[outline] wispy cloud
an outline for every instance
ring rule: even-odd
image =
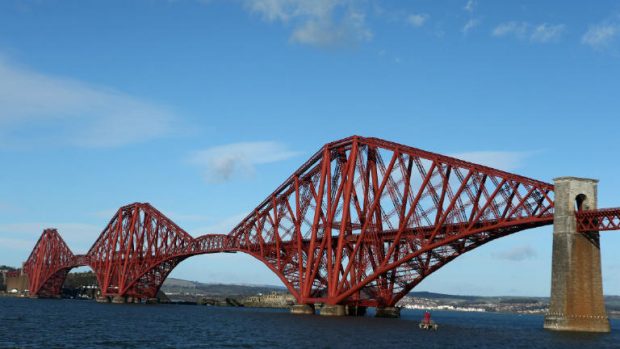
[[[510,21],[512,22],[506,22],[500,24],[492,30],[492,35],[496,37],[513,36],[523,40],[526,36],[530,26],[528,23],[522,22],[518,22]]]
[[[513,261],[521,261],[534,258],[538,255],[535,249],[528,245],[524,245],[522,246],[516,246],[508,250],[503,251],[491,254],[494,258],[499,259]]]
[[[474,0],[469,0],[463,8],[468,14],[469,20],[463,25],[462,32],[465,36],[466,35],[472,30],[478,26],[481,22],[480,18],[475,18],[475,9],[478,3]]]
[[[228,181],[238,175],[247,176],[252,176],[255,172],[255,165],[270,163],[285,160],[299,154],[298,152],[292,151],[282,143],[270,141],[262,142],[246,142],[236,143],[212,147],[192,153],[189,158],[190,162],[203,168],[205,179],[211,183],[220,183]]]
[[[562,24],[554,24],[554,25],[545,23],[536,25],[525,22],[510,21],[510,22],[501,23],[492,30],[492,35],[499,38],[504,37],[512,37],[521,40],[528,40],[532,42],[545,43],[556,41],[559,39],[565,30],[566,26]]]
[[[605,49],[610,47],[612,43],[616,41],[620,36],[620,21],[609,21],[590,26],[588,30],[583,35],[581,39],[582,43],[591,47],[595,49]]]
[[[109,88],[86,83],[73,79],[49,75],[34,71],[9,62],[5,57],[0,57],[0,146],[43,145],[48,144],[92,147],[112,147],[132,143],[145,141],[170,134],[177,119],[173,113],[165,107]]]
[[[409,15],[407,18],[408,23],[415,27],[422,27],[428,20],[430,16],[428,14],[422,13],[416,13]]]
[[[291,37],[292,42],[323,47],[333,47],[359,43],[372,39],[373,33],[365,27],[365,15],[357,12],[353,12],[346,15],[340,23],[336,24],[330,21],[320,20],[309,20],[296,28]]]
[[[320,47],[327,47],[348,46],[371,40],[373,36],[372,31],[367,27],[365,14],[361,9],[363,1],[353,0],[245,0],[245,7],[251,12],[260,15],[265,21],[272,22],[278,21],[293,26],[293,31],[290,38],[292,42]]]
[[[565,29],[565,26],[561,24],[559,25],[551,25],[544,23],[533,28],[530,38],[532,41],[537,42],[544,43],[556,40],[560,38]]]
[[[469,19],[465,24],[462,29],[463,34],[467,34],[476,27],[480,24],[480,20],[476,19]]]
[[[475,0],[468,0],[465,6],[464,5],[464,10],[471,13],[473,12],[477,4]]]
[[[497,151],[477,151],[473,152],[467,152],[450,154],[450,156],[470,162],[487,166],[506,171],[511,171],[521,168],[524,162],[532,153],[530,152],[519,152]]]

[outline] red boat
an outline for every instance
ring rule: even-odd
[[[438,329],[438,325],[432,320],[431,319],[431,315],[429,311],[425,311],[423,320],[419,323],[419,327],[420,329],[429,330],[436,330]]]

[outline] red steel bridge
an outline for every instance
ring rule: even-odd
[[[45,229],[22,269],[28,276],[31,296],[58,296],[68,271],[79,266],[89,266],[95,272],[103,296],[114,297],[154,298],[170,271],[186,258],[199,254],[229,252],[244,252],[260,260],[276,274],[300,304],[322,303],[332,305],[391,307],[429,275],[459,256],[491,241],[523,230],[552,224],[554,220],[554,185],[544,182],[380,139],[354,136],[325,145],[226,235],[209,234],[194,238],[148,203],[135,203],[120,208],[85,255],[75,255],[55,229]],[[620,229],[620,209],[577,211],[577,231],[587,232]]]

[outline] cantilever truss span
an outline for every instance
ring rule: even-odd
[[[351,304],[373,306],[392,306],[427,276],[462,254],[495,239],[522,230],[549,224],[553,221],[553,186],[547,183],[380,139],[355,136],[325,145],[261,203],[227,235],[208,234],[195,239],[150,205],[139,203],[121,207],[85,256],[74,256],[57,234],[44,234],[23,268],[30,277],[32,293],[57,292],[51,284],[67,275],[63,272],[77,265],[88,265],[95,271],[103,294],[153,298],[170,271],[184,259],[197,254],[223,252],[245,252],[259,259],[277,274],[299,303]]]
[[[268,197],[228,235],[233,248],[255,255],[277,273],[300,303],[324,302],[331,304],[393,305],[428,275],[458,256],[487,242],[520,230],[553,223],[553,185],[433,153],[374,138],[352,137],[326,145]]]

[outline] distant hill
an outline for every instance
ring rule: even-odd
[[[456,295],[436,293],[424,291],[419,292],[411,292],[407,295],[414,297],[433,299],[457,299],[462,300],[473,301],[482,298],[478,296]]]
[[[432,299],[440,300],[445,301],[450,301],[450,300],[462,302],[464,301],[468,302],[487,301],[505,302],[509,303],[511,302],[520,303],[524,301],[532,301],[547,302],[549,297],[539,297],[517,296],[486,296],[464,295],[459,295],[436,293],[423,291],[419,292],[414,291],[409,293],[408,296],[412,297]]]
[[[620,296],[605,296],[605,300],[606,306],[609,310],[610,309],[617,311],[620,311]]]
[[[196,295],[216,297],[245,297],[260,294],[268,294],[272,292],[282,293],[287,291],[286,287],[273,285],[239,284],[205,283],[173,278],[167,278],[164,283],[161,290],[167,294],[181,294]],[[415,291],[408,294],[409,297],[430,299],[439,301],[450,304],[463,303],[473,304],[486,302],[499,303],[510,303],[537,302],[548,304],[549,297],[492,296],[459,295],[438,293],[422,291],[419,292]],[[95,274],[91,272],[69,273],[64,286],[66,288],[75,288],[87,285],[97,285]],[[606,295],[605,302],[608,309],[616,311],[620,311],[620,295]],[[16,268],[8,266],[0,266],[0,269],[11,270],[16,270]],[[0,284],[3,281],[0,274]]]
[[[549,304],[549,297],[537,297],[515,296],[481,296],[459,295],[443,294],[442,293],[424,292],[410,292],[407,296],[415,298],[422,298],[440,301],[443,303],[456,304],[467,303],[465,304],[488,303],[501,303],[505,304],[516,303],[525,303],[529,302],[534,303],[538,302],[544,304]],[[614,295],[604,295],[606,307],[609,310],[620,311],[620,296]]]
[[[199,282],[180,279],[172,278],[167,278],[164,282],[164,286],[169,287],[180,287],[195,288],[196,284],[200,284]]]
[[[286,288],[282,286],[264,285],[238,284],[204,283],[172,278],[167,278],[162,286],[161,290],[167,294],[183,294],[200,295],[214,297],[244,297],[258,294],[260,293],[265,294],[273,292],[285,292]]]

